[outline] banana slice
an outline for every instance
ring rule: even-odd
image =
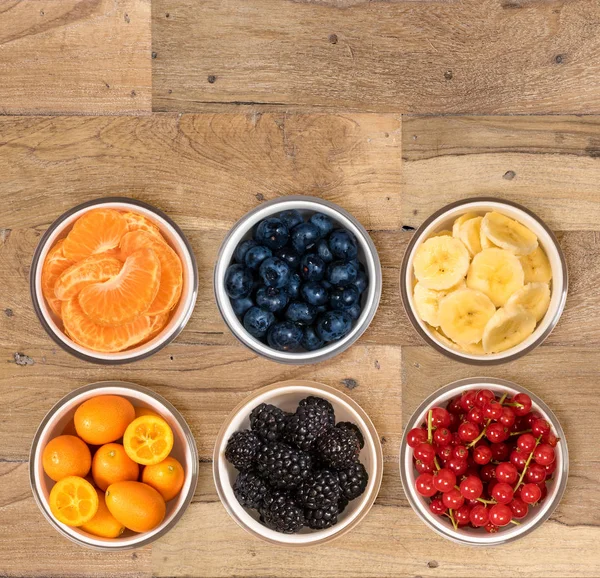
[[[524,286],[524,272],[519,259],[513,254],[503,249],[492,248],[481,251],[473,259],[467,277],[467,287],[485,293],[497,308],[503,306],[512,294]]]
[[[501,352],[511,348],[517,345],[526,339],[534,331],[536,324],[535,318],[532,313],[520,307],[509,309],[503,308],[499,308],[484,328],[482,343],[485,352],[489,354]]]
[[[537,282],[526,284],[522,289],[515,292],[507,301],[505,307],[507,311],[521,307],[532,314],[537,323],[543,318],[549,306],[551,297],[549,286],[547,283]]]
[[[468,288],[464,288],[450,293],[440,301],[439,310],[440,325],[445,335],[460,345],[466,345],[475,344],[481,341],[485,326],[494,315],[496,310],[491,300],[484,293]]]
[[[519,259],[523,267],[525,283],[538,282],[548,283],[552,277],[552,270],[547,256],[541,246],[538,246],[532,253],[520,257]]]
[[[481,216],[477,216],[462,223],[459,229],[458,238],[466,245],[471,257],[482,251],[482,247],[480,239],[480,231],[482,218]]]
[[[481,228],[485,236],[492,242],[499,247],[507,250],[516,255],[527,255],[534,251],[538,245],[538,241],[536,235],[526,227],[517,221],[497,212],[489,212],[484,216],[481,224]]]
[[[423,321],[434,327],[439,327],[440,323],[439,318],[439,304],[442,299],[451,292],[457,289],[467,287],[463,279],[458,285],[446,290],[438,291],[425,288],[422,284],[418,283],[415,285],[413,294],[416,312]]]
[[[464,222],[469,220],[478,216],[475,212],[469,212],[462,215],[455,220],[453,224],[452,230],[452,234],[455,238],[459,238],[459,234],[460,228]]]
[[[413,262],[414,272],[417,279],[425,288],[437,290],[449,289],[463,280],[468,270],[470,258],[468,251],[462,242],[452,237],[446,236],[438,236],[427,240],[418,248]]]
[[[481,344],[481,343],[465,345],[460,345],[456,343],[450,339],[441,332],[432,328],[432,332],[436,338],[444,344],[449,348],[462,353],[466,353],[476,355],[485,355],[485,353]]]
[[[482,228],[480,226],[480,242],[482,249],[493,248],[500,248],[487,238],[487,237],[484,233]]]
[[[452,236],[452,232],[449,230],[445,229],[437,232],[430,235],[430,238],[441,236]]]

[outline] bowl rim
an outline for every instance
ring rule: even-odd
[[[191,245],[181,229],[167,214],[150,204],[133,198],[118,196],[97,198],[79,204],[69,209],[54,220],[41,237],[33,254],[29,279],[30,297],[37,317],[46,332],[56,344],[68,353],[82,360],[102,365],[121,365],[144,359],[154,354],[172,342],[183,330],[193,313],[197,299],[199,282],[197,262]],[[47,321],[41,309],[39,300],[44,298],[38,294],[36,284],[37,270],[44,265],[40,261],[40,256],[50,237],[62,224],[74,214],[85,209],[109,203],[121,203],[144,209],[155,214],[166,222],[174,229],[191,261],[191,299],[189,309],[183,313],[177,325],[167,338],[159,342],[150,350],[133,356],[119,359],[105,359],[97,357],[91,354],[83,353],[73,348],[58,337]]]
[[[217,436],[213,453],[213,479],[221,503],[231,518],[245,531],[269,543],[284,547],[308,547],[329,542],[342,536],[353,529],[364,519],[371,509],[379,493],[383,477],[384,463],[383,451],[380,438],[372,421],[364,409],[348,395],[328,385],[310,380],[293,380],[280,381],[258,389],[238,403],[224,421]],[[286,542],[270,538],[252,529],[241,519],[230,505],[224,493],[219,468],[220,449],[224,443],[225,434],[230,424],[240,411],[252,401],[266,393],[298,386],[303,387],[313,391],[317,395],[321,392],[325,392],[344,401],[358,414],[367,426],[369,435],[372,439],[375,450],[373,461],[379,465],[371,492],[364,501],[358,513],[352,521],[338,531],[324,537],[305,542]],[[321,531],[317,530],[311,534],[316,535]]]
[[[347,349],[359,339],[370,325],[378,309],[382,292],[382,271],[377,249],[365,227],[350,213],[335,203],[317,197],[302,195],[287,195],[263,202],[246,213],[232,226],[224,238],[218,252],[213,272],[213,288],[218,310],[224,322],[238,341],[259,355],[276,362],[296,365],[317,363],[331,358]],[[223,285],[221,271],[224,267],[222,260],[232,238],[241,230],[248,232],[247,222],[259,213],[266,212],[265,217],[285,208],[277,209],[278,204],[305,203],[312,205],[304,209],[318,211],[315,205],[327,208],[352,224],[360,234],[359,243],[373,261],[373,275],[370,271],[369,284],[373,286],[373,295],[357,320],[353,322],[351,333],[340,340],[315,351],[296,353],[278,351],[252,337],[245,329],[239,330],[230,323],[229,316],[223,304],[220,289]]]
[[[197,446],[191,429],[182,415],[169,401],[159,394],[148,388],[132,382],[117,380],[109,380],[91,383],[75,389],[58,400],[46,414],[40,423],[32,440],[29,455],[29,483],[36,504],[49,524],[63,536],[77,544],[98,551],[120,551],[136,549],[152,542],[163,536],[177,524],[191,503],[197,486],[199,474],[199,456]],[[165,407],[177,422],[183,431],[191,453],[191,481],[188,493],[170,522],[159,531],[152,535],[134,544],[121,545],[116,541],[114,545],[102,545],[91,544],[66,532],[56,520],[47,512],[43,499],[35,482],[35,474],[36,466],[35,457],[41,435],[48,423],[65,404],[74,398],[84,393],[95,390],[101,390],[108,387],[118,387],[138,392],[153,398]]]
[[[480,376],[478,377],[459,379],[443,386],[432,393],[415,409],[406,423],[402,436],[399,453],[399,463],[400,475],[403,489],[411,507],[420,520],[437,534],[458,544],[479,547],[486,547],[507,544],[528,535],[544,523],[553,513],[559,504],[563,496],[567,485],[569,470],[569,458],[568,447],[565,434],[557,417],[542,399],[523,386],[514,382],[498,378]],[[501,537],[493,541],[472,541],[461,538],[452,528],[447,527],[447,531],[443,531],[431,522],[429,518],[423,515],[418,506],[414,488],[407,478],[407,472],[405,468],[405,457],[409,449],[406,438],[409,431],[416,426],[418,416],[436,403],[441,396],[455,389],[473,389],[477,385],[488,385],[515,390],[529,395],[533,402],[550,420],[559,440],[563,463],[557,488],[550,504],[542,516],[533,518],[518,535],[509,535],[502,540],[501,533],[494,535]]]
[[[495,197],[472,197],[453,202],[442,207],[430,215],[414,232],[404,253],[400,274],[400,285],[403,307],[413,327],[426,343],[445,356],[457,361],[478,366],[487,366],[503,364],[517,359],[525,355],[543,343],[554,329],[561,317],[565,307],[569,284],[567,264],[563,251],[554,233],[539,216],[529,209],[515,202]],[[411,308],[405,281],[409,264],[409,256],[425,231],[430,224],[445,213],[462,206],[473,203],[490,203],[503,204],[521,211],[537,222],[550,238],[559,257],[563,278],[563,285],[555,314],[545,331],[538,336],[536,340],[523,349],[499,358],[487,358],[482,356],[478,358],[468,357],[457,351],[451,351],[443,347],[426,331],[422,327],[416,318],[416,314]]]

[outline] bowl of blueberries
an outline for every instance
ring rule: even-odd
[[[289,196],[264,203],[247,214],[234,225],[222,244],[215,268],[214,285],[217,304],[223,318],[235,336],[256,353],[275,361],[294,364],[316,363],[344,351],[366,330],[374,316],[381,296],[381,268],[376,248],[364,227],[351,215],[337,205],[317,198],[304,196]]]

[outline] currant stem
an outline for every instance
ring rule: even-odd
[[[528,433],[530,433],[533,431],[530,429],[521,431],[517,432],[514,432],[510,433],[510,436],[520,435]]]
[[[498,503],[494,500],[486,500],[482,498],[477,498],[478,501],[487,505],[488,504],[495,504]]]
[[[441,469],[437,460],[437,456],[434,456],[434,464],[436,468],[436,470],[440,471],[439,470]]]
[[[521,522],[519,522],[513,519],[512,518],[510,522],[513,524],[517,525],[521,525]]]
[[[449,509],[449,517],[452,523],[455,530],[456,531],[458,530],[458,526],[454,518],[453,511],[452,509]]]
[[[485,434],[487,430],[487,428],[492,420],[488,419],[484,427],[478,437],[466,446],[468,448],[474,447],[477,442],[480,441]],[[499,402],[502,405],[508,394],[504,393]]]
[[[432,420],[432,410],[429,410],[427,420],[428,438],[428,442],[431,444],[433,441]]]
[[[535,450],[541,441],[542,437],[543,436],[539,436],[536,440],[536,443],[528,458],[526,462],[523,470],[515,487],[514,488],[514,492],[518,489],[522,482],[524,478],[533,456]]]
[[[523,408],[524,406],[524,405],[517,402],[512,402],[504,404],[507,407],[514,407]]]

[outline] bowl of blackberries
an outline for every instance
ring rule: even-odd
[[[214,451],[213,473],[219,497],[231,517],[245,530],[272,543],[295,545],[308,545],[326,542],[347,532],[359,523],[368,512],[375,500],[381,483],[383,468],[382,450],[376,430],[364,410],[349,397],[326,385],[308,381],[289,381],[265,387],[241,403],[231,414],[219,433]]]
[[[235,336],[254,351],[272,360],[293,364],[314,363],[329,358],[346,349],[365,331],[375,314],[381,294],[381,269],[376,249],[366,230],[355,218],[340,207],[329,202],[313,197],[294,196],[263,203],[236,223],[223,242],[216,264],[214,281],[216,301],[223,318]]]

